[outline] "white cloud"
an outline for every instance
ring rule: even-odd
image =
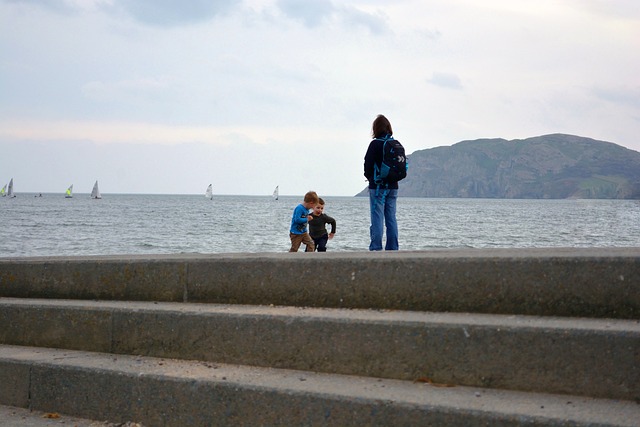
[[[387,21],[387,17],[382,11],[378,10],[373,13],[368,13],[352,7],[344,7],[342,14],[343,18],[348,25],[352,25],[356,27],[361,27],[369,30],[370,33],[376,35],[384,35],[390,31]]]
[[[293,129],[287,128],[279,129],[249,126],[241,127],[224,126],[208,127],[165,125],[150,123],[122,121],[118,122],[100,121],[65,121],[61,120],[51,121],[40,120],[30,121],[0,120],[0,138],[7,140],[42,141],[46,140],[63,141],[90,141],[102,144],[125,144],[130,143],[171,145],[195,142],[202,142],[217,145],[227,145],[233,141],[244,140],[263,145],[268,139],[268,135],[275,133],[281,138],[283,142],[295,140],[298,135]]]
[[[276,4],[278,8],[289,18],[300,21],[306,26],[313,29],[319,27],[323,24],[329,24],[334,21],[338,21],[347,28],[363,28],[367,30],[372,34],[379,35],[386,33],[389,29],[383,12],[378,9],[372,12],[368,12],[349,5],[345,5],[341,2],[335,3],[330,0],[317,0],[313,1],[301,0],[278,0]]]
[[[127,80],[115,82],[109,82],[93,81],[82,85],[81,89],[84,95],[96,101],[112,101],[125,99],[140,96],[154,96],[167,90],[171,86],[170,78],[166,77],[158,77],[156,78],[148,78],[133,80]]]
[[[278,0],[277,5],[282,12],[288,17],[302,21],[307,27],[317,27],[324,21],[330,19],[335,11],[335,8],[333,4],[330,0],[317,0],[312,2],[303,0]]]
[[[436,86],[451,89],[461,89],[462,87],[461,80],[456,74],[443,72],[434,72],[428,80],[428,82]]]
[[[603,100],[623,107],[627,105],[637,109],[638,115],[640,115],[640,86],[631,87],[627,86],[623,87],[619,86],[605,88],[603,87],[597,87],[593,89],[594,95]]]
[[[162,1],[104,0],[0,0],[0,83],[0,143],[22,141],[52,143],[118,144],[120,151],[136,145],[190,158],[202,155],[184,145],[199,143],[214,147],[241,145],[251,167],[265,167],[275,176],[289,169],[292,177],[273,176],[284,188],[291,179],[293,195],[324,184],[323,194],[349,195],[363,188],[361,165],[373,117],[381,112],[391,118],[395,132],[409,151],[484,137],[524,138],[554,132],[573,133],[640,149],[638,76],[640,72],[640,3],[634,1],[566,0],[417,1],[354,0],[349,2],[285,0]],[[260,165],[258,155],[278,159],[300,159],[294,166]],[[249,191],[257,175],[238,179],[235,192]],[[39,174],[26,163],[7,164],[0,160],[0,171],[19,166],[28,174]]]
[[[183,0],[179,1],[169,0],[114,0],[112,5],[122,8],[137,20],[145,24],[164,26],[171,26],[186,25],[208,21],[213,17],[227,13],[235,6],[239,4],[240,0]]]

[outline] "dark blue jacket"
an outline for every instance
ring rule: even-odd
[[[369,189],[376,189],[377,185],[374,181],[374,165],[378,165],[379,168],[382,163],[384,142],[380,139],[373,139],[370,143],[364,159],[364,174],[369,182]],[[384,186],[384,188],[394,189],[398,189],[398,182],[392,182]]]

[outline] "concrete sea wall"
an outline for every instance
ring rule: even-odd
[[[393,253],[256,254],[0,258],[0,404],[119,422],[133,420],[148,425],[413,425],[428,422],[438,425],[638,425],[640,393],[640,248],[604,248],[598,249],[443,250]]]

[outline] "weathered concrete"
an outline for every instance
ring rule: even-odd
[[[640,248],[608,248],[604,249],[548,249],[438,250],[426,252],[368,253],[194,255],[0,259],[0,297],[23,297],[165,301],[180,301],[227,304],[264,304],[323,307],[364,308],[429,311],[442,311],[640,319]]]
[[[640,248],[619,249],[443,250],[431,252],[134,256],[0,259],[0,404],[115,422],[139,421],[148,426],[163,425],[595,425],[638,426],[640,393]]]
[[[28,258],[0,259],[0,296],[88,299],[139,300],[182,301],[185,293],[187,266],[185,261],[153,256],[155,257],[135,258],[128,257]]]
[[[0,365],[0,404],[21,407],[29,407],[29,389],[30,385],[27,380],[30,374],[30,366],[26,364],[9,360]]]
[[[135,427],[134,423],[125,424],[121,423],[116,424],[80,418],[54,412],[34,411],[20,407],[0,405],[0,418],[2,427],[60,427],[61,425],[71,427]]]
[[[629,402],[561,395],[526,393],[463,387],[438,387],[431,384],[252,367],[129,356],[7,346],[0,346],[0,370],[5,370],[5,364],[29,366],[30,374],[21,378],[30,396],[31,409],[75,414],[81,417],[114,421],[136,421],[148,426],[223,425],[394,425],[501,426],[525,425],[532,426],[636,426],[640,415],[640,405]]]
[[[499,315],[360,310],[161,303],[15,299],[0,299],[0,343],[197,360],[409,380],[426,377],[442,383],[634,400],[640,397],[640,322],[634,320],[553,318]]]

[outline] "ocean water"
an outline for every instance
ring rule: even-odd
[[[288,230],[293,209],[301,201],[301,197],[285,196],[276,201],[267,196],[215,196],[211,201],[200,195],[134,195],[104,194],[101,200],[91,200],[88,194],[77,194],[66,200],[62,194],[44,194],[40,197],[23,193],[12,199],[0,197],[0,257],[143,254],[287,252],[289,245]],[[437,248],[607,247],[640,247],[640,202],[623,200],[523,200],[399,198],[398,203],[398,217],[401,250],[425,250]],[[367,251],[369,242],[369,210],[367,198],[343,197],[322,197],[326,200],[325,212],[337,220],[337,234],[328,244],[328,251]]]

